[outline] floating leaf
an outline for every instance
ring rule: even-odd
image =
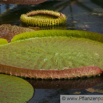
[[[32,11],[26,14],[22,14],[20,18],[22,22],[28,25],[41,26],[51,26],[65,24],[66,22],[66,16],[63,14],[58,12],[47,10],[35,10],[37,11]]]
[[[7,73],[13,75],[28,77],[33,78],[52,79],[59,78],[57,79],[66,78],[72,78],[77,77],[98,75],[102,73],[103,65],[103,52],[102,54],[103,48],[103,35],[96,33],[87,32],[79,31],[59,30],[55,31],[51,30],[46,31],[41,30],[43,31],[38,31],[26,33],[21,34],[14,37],[11,43],[8,44],[0,47],[0,72],[3,73]],[[90,37],[92,36],[93,38]],[[31,38],[33,39],[28,39]]]
[[[5,39],[0,38],[0,45],[7,44],[9,42]]]
[[[34,91],[32,86],[26,81],[20,78],[12,76],[1,74],[0,75],[0,103],[27,103],[27,101],[28,101],[32,98],[33,94]]]

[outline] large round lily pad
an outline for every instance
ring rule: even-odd
[[[89,76],[96,75],[101,73],[103,68],[103,52],[102,54],[103,48],[103,43],[93,40],[87,39],[90,37],[91,37],[89,32],[85,32],[84,31],[84,35],[80,33],[83,33],[78,31],[80,34],[76,34],[76,33],[72,31],[72,36],[71,34],[68,30],[66,33],[64,29],[64,31],[57,31],[59,32],[54,34],[53,35],[53,31],[51,32],[52,31],[45,32],[47,31],[42,31],[41,30],[42,34],[38,34],[41,33],[39,31],[27,33],[22,34],[15,37],[14,38],[12,41],[19,38],[20,39],[25,39],[26,37],[26,40],[21,41],[16,41],[9,44],[0,46],[0,63],[1,68],[0,72],[7,73],[13,75],[23,76],[27,77],[36,78],[68,78],[85,76]],[[82,37],[82,35],[85,36],[86,38],[79,38],[80,35]],[[40,36],[46,35],[44,34],[48,34],[47,36],[41,37]],[[34,37],[36,38],[28,39],[30,37]],[[103,40],[99,40],[100,38],[96,38],[97,40],[101,41]],[[102,35],[98,34],[98,36],[99,37],[101,36],[102,38]],[[65,36],[62,35],[63,32]],[[4,67],[5,67],[5,69],[1,69]],[[92,67],[87,67],[90,66]],[[73,69],[76,68],[78,69]],[[95,37],[97,34],[95,33],[96,34]]]
[[[27,101],[28,101],[32,98],[33,94],[34,91],[32,86],[26,81],[20,78],[12,76],[1,74],[0,75],[0,103],[27,103]]]
[[[77,38],[71,37],[73,38],[65,37],[40,37],[38,38],[30,39],[22,41],[16,42],[0,47],[0,63],[6,65],[23,68],[30,69],[39,69],[37,70],[43,69],[47,70],[52,69],[52,70],[56,69],[61,70],[68,68],[68,69],[81,67],[86,66],[97,66],[101,68],[103,68],[103,43],[98,42],[91,40],[83,38]]]

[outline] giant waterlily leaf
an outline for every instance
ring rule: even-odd
[[[71,78],[76,77],[89,76],[96,75],[102,73],[103,65],[103,52],[102,54],[103,48],[103,44],[101,38],[103,38],[103,36],[99,34],[97,39],[96,34],[97,36],[96,32],[94,37],[94,35],[92,35],[94,40],[87,39],[92,37],[90,32],[81,32],[77,31],[77,33],[72,31],[72,32],[63,30],[58,32],[52,31],[39,31],[21,34],[21,35],[14,37],[14,38],[11,43],[0,47],[0,68],[1,66],[0,72],[4,73],[8,73],[12,75],[23,76],[33,78],[52,78],[52,79],[56,78],[60,79],[61,78]],[[18,41],[14,41],[17,39],[25,39],[27,40]],[[35,37],[36,38],[29,39],[27,39],[31,37]],[[83,36],[87,38],[81,38],[83,37]],[[100,42],[97,41],[99,40]]]
[[[68,68],[68,69],[81,67],[86,66],[97,66],[101,68],[103,68],[103,52],[102,54],[103,48],[103,43],[101,43],[86,39],[82,38],[78,38],[60,37],[43,37],[39,38],[29,39],[24,41],[16,42],[0,47],[0,63],[6,65],[23,68],[30,69],[36,69],[38,70],[43,69],[47,70],[52,69],[52,70],[56,69],[61,70]]]
[[[35,10],[37,11],[32,11],[26,14],[22,14],[20,18],[22,22],[28,25],[39,26],[52,26],[64,24],[66,23],[66,19],[67,19],[64,13],[63,15],[62,13],[49,10]]]
[[[0,103],[27,103],[27,101],[28,101],[32,98],[33,94],[34,91],[32,86],[26,81],[20,78],[12,76],[1,74],[0,75]]]

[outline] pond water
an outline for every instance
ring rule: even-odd
[[[40,27],[28,27],[35,30],[39,30],[44,29],[48,30],[49,29],[60,29],[77,30],[81,30],[95,32],[103,34],[103,10],[102,6],[103,4],[102,0],[67,0],[57,1],[49,0],[51,1],[46,1],[43,3],[35,5],[25,5],[9,4],[5,4],[1,3],[0,6],[0,25],[5,24],[9,24],[13,25],[22,26],[20,19],[21,14],[24,14],[30,11],[35,10],[45,9],[58,11],[64,13],[67,17],[67,22],[66,26],[60,27],[50,27],[52,28],[46,27],[48,28]],[[99,95],[103,94],[103,76],[96,76],[96,77],[76,79],[74,80],[54,80],[56,81],[48,80],[41,80],[25,79],[33,85],[34,89],[34,94],[32,98],[28,103],[60,103],[60,95],[83,95]]]

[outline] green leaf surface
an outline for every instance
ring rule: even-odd
[[[97,66],[103,69],[103,52],[102,54],[103,48],[103,43],[83,38],[79,38],[71,37],[73,38],[67,37],[37,37],[39,38],[30,39],[16,42],[3,46],[0,47],[0,63],[4,65],[7,65],[21,68],[32,69],[39,69],[37,70],[44,69],[46,70],[53,69],[63,70],[64,68],[68,68],[68,69],[81,67],[88,66]]]
[[[0,103],[27,103],[27,101],[28,101],[32,98],[33,94],[34,91],[32,86],[26,81],[18,77],[11,76],[2,74],[0,74]]]

